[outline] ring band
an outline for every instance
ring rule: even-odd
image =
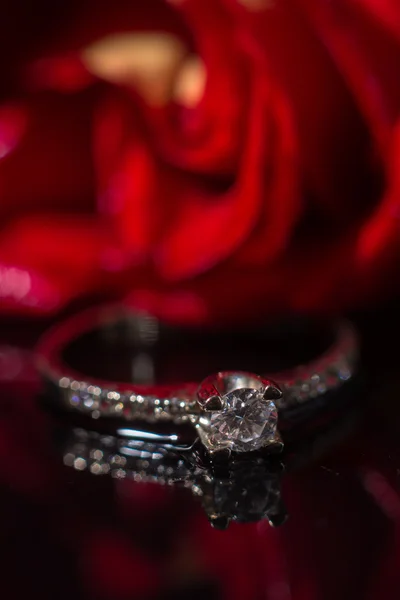
[[[274,450],[281,449],[282,443],[277,427],[278,414],[309,403],[316,398],[338,387],[351,378],[354,373],[358,357],[357,336],[352,325],[346,321],[341,321],[335,326],[334,340],[330,347],[313,361],[285,372],[275,373],[273,378],[240,371],[223,371],[208,377],[201,383],[189,382],[180,385],[156,386],[140,385],[89,378],[70,367],[63,358],[64,349],[76,339],[94,329],[110,326],[121,320],[126,311],[119,306],[92,308],[68,319],[45,334],[37,347],[37,366],[44,377],[56,390],[64,406],[88,415],[96,419],[115,417],[128,421],[140,420],[148,423],[171,422],[177,425],[189,423],[195,427],[202,442],[211,454],[237,452],[246,452],[263,448]],[[142,341],[152,339],[155,321],[150,317],[136,317],[130,312],[127,318],[138,322]]]

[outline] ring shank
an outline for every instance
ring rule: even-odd
[[[81,412],[94,418],[105,417],[118,417],[129,421],[140,420],[148,422],[163,421],[171,421],[177,424],[187,422],[196,423],[199,416],[199,408],[196,395],[199,382],[184,382],[180,385],[148,386],[90,378],[70,367],[63,358],[64,349],[75,340],[94,329],[110,326],[124,318],[131,319],[135,315],[120,306],[113,306],[91,308],[72,317],[51,329],[41,340],[37,349],[37,366],[43,377],[56,391],[57,395],[64,407]],[[320,356],[308,363],[284,372],[266,374],[262,372],[261,376],[276,381],[283,391],[283,397],[275,402],[280,412],[302,405],[338,387],[353,376],[358,357],[358,348],[357,337],[353,327],[346,321],[341,321],[336,325],[334,342]],[[150,320],[147,327],[138,332],[140,339],[147,340],[154,327],[154,321]]]

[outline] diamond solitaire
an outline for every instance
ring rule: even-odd
[[[243,372],[230,372],[226,371],[210,376],[200,384],[197,395],[201,411],[201,416],[197,426],[199,435],[203,443],[211,454],[228,454],[232,452],[249,452],[267,447],[276,450],[281,450],[283,445],[277,429],[278,411],[274,401],[281,397],[282,393],[277,385],[254,374]]]

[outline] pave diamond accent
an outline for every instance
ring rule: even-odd
[[[224,406],[223,410],[211,413],[208,424],[203,430],[203,435],[207,440],[209,446],[213,448],[220,448],[227,447],[236,452],[246,452],[253,451],[274,443],[276,441],[278,414],[274,401],[264,399],[262,391],[250,388],[241,388],[230,392],[223,396]]]
[[[171,421],[179,424],[195,420],[198,412],[197,403],[194,397],[195,385],[187,386],[181,390],[176,390],[168,397],[158,397],[152,394],[141,395],[130,391],[121,392],[111,391],[79,381],[64,378],[58,383],[63,391],[63,399],[69,407],[91,416],[96,419],[101,416],[122,418],[129,421],[140,420],[152,423],[159,421]]]

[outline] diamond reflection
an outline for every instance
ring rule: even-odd
[[[213,465],[204,459],[195,447],[183,447],[135,438],[129,429],[123,432],[132,434],[125,437],[107,435],[79,428],[70,429],[63,451],[63,461],[65,465],[80,471],[86,470],[96,476],[107,474],[116,479],[130,478],[139,483],[155,483],[161,485],[185,487],[199,500],[211,524],[215,527],[225,529],[232,520],[243,523],[266,519],[273,526],[283,523],[287,515],[281,499],[280,488],[283,466],[277,459],[258,456],[250,458],[235,458],[224,465]]]
[[[64,442],[62,448],[64,465],[79,471],[85,471],[95,476],[107,475],[118,480],[131,480],[138,484],[147,483],[188,489],[196,500],[200,502],[212,526],[221,529],[226,529],[231,522],[244,523],[266,521],[272,526],[279,526],[285,522],[287,514],[281,495],[281,484],[284,474],[299,470],[321,458],[353,431],[359,420],[360,410],[355,406],[346,412],[338,414],[323,426],[317,421],[316,426],[297,440],[288,441],[284,455],[266,455],[259,452],[232,455],[227,461],[211,461],[200,441],[188,441],[181,431],[181,435],[123,427],[110,434],[78,427],[62,428]]]

